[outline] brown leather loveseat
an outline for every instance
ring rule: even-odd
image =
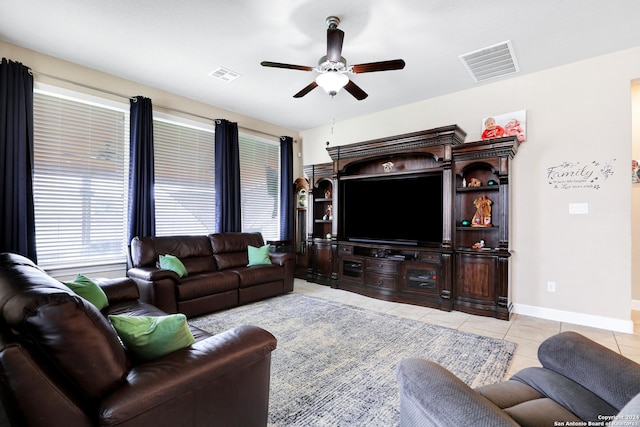
[[[137,283],[140,290],[142,300],[154,305],[168,313],[183,313],[189,317],[201,315],[293,291],[295,264],[295,256],[290,253],[269,253],[272,265],[259,265],[248,267],[248,245],[258,248],[265,246],[261,233],[235,233],[218,233],[205,236],[177,236],[135,237],[131,243],[131,256],[133,268],[128,270],[127,275]],[[187,274],[181,277],[173,271],[159,267],[159,256],[168,254],[177,257],[187,270]]]
[[[154,306],[138,301],[138,288],[131,279],[112,279],[98,283],[108,298],[108,305],[101,310],[46,273],[26,258],[14,254],[0,253],[0,396],[11,425],[52,427],[99,426],[171,427],[180,426],[266,426],[268,410],[271,353],[276,347],[276,340],[269,332],[254,326],[241,326],[213,336],[189,325],[196,343],[145,362],[139,361],[125,350],[107,317],[111,314],[128,315],[161,316],[166,314]]]

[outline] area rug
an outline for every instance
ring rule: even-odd
[[[514,343],[463,332],[301,294],[288,294],[237,308],[190,320],[191,324],[214,334],[242,324],[256,325],[271,332],[278,340],[278,347],[272,354],[271,382],[269,410],[269,426],[368,426],[399,426],[399,392],[395,376],[396,364],[405,357],[419,357],[435,361],[447,368],[472,387],[502,381],[517,347]]]

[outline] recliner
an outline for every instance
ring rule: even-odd
[[[400,415],[402,427],[449,426],[499,427],[516,426],[538,427],[564,425],[586,425],[590,422],[603,423],[616,417],[640,415],[636,410],[640,405],[640,365],[601,345],[575,332],[563,332],[545,340],[538,349],[538,356],[542,367],[532,367],[523,369],[506,381],[472,389],[445,368],[433,362],[416,358],[402,360],[397,367],[397,378],[400,388]],[[636,425],[640,425],[640,419],[635,419]]]

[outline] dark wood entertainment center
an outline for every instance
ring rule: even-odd
[[[464,143],[466,133],[456,125],[345,145],[326,148],[333,162],[303,167],[310,183],[307,216],[307,280],[381,299],[438,308],[447,311],[455,310],[509,320],[511,308],[509,289],[509,168],[518,147],[517,138],[511,137]],[[351,180],[412,179],[426,174],[441,176],[442,187],[441,200],[422,200],[418,194],[397,210],[420,209],[424,212],[432,205],[442,209],[442,238],[435,242],[354,239],[345,235],[344,218],[348,218],[342,207],[340,191]],[[385,227],[385,219],[380,217],[376,227]],[[486,216],[479,215],[489,205]],[[386,198],[381,193],[380,203]]]

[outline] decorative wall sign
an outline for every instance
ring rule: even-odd
[[[640,183],[640,165],[638,161],[636,160],[632,160],[632,183],[636,184]]]
[[[548,167],[546,172],[548,183],[555,189],[599,189],[610,176],[614,174],[614,163],[617,159],[615,159],[605,162],[594,161],[585,163],[581,162],[570,162],[566,161],[558,165]]]

